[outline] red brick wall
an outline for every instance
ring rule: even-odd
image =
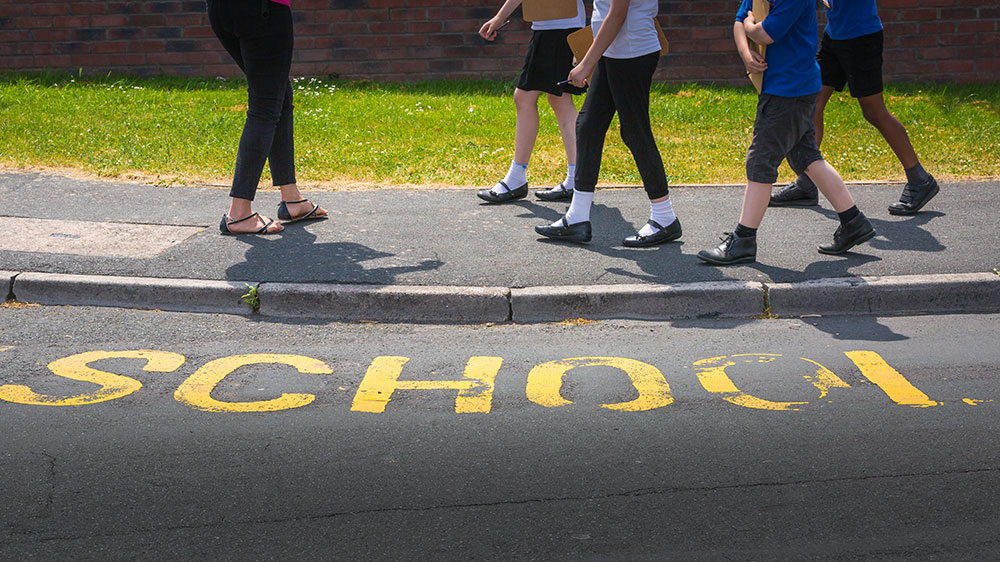
[[[475,34],[482,22],[494,14],[502,0],[292,0],[295,17],[296,49],[293,75],[338,75],[345,78],[412,80],[435,78],[515,78],[531,31],[517,16],[495,43],[488,44]],[[88,1],[0,0],[0,70],[61,70],[103,73],[110,71],[140,75],[159,74],[229,76],[238,72],[216,41],[206,21],[204,0]],[[880,13],[886,28],[885,74],[889,81],[1000,82],[1000,8],[996,0],[879,0]],[[671,81],[744,82],[742,70],[733,48],[731,31],[737,0],[661,0],[659,17],[671,42],[671,53],[661,64],[658,78]]]

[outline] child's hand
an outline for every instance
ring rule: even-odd
[[[747,15],[743,21],[744,27],[746,28],[755,24],[756,22],[755,18],[752,11],[748,11]]]
[[[576,65],[570,72],[568,76],[569,83],[576,87],[581,88],[587,84],[587,79],[592,72],[593,68],[585,68],[584,65]]]
[[[745,55],[741,54],[745,66],[748,72],[763,72],[767,70],[768,66],[763,57],[761,57],[756,51],[749,50]]]
[[[487,40],[492,41],[496,38],[497,31],[501,26],[504,23],[496,18],[493,18],[484,23],[479,32],[480,36]]]

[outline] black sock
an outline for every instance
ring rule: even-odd
[[[909,184],[914,186],[923,184],[928,182],[931,176],[924,169],[920,163],[911,168],[904,170]]]
[[[856,205],[842,212],[839,212],[838,215],[842,224],[845,224],[862,214]]]
[[[748,227],[738,223],[738,224],[734,232],[735,237],[746,238],[755,237],[756,235],[757,229]]]

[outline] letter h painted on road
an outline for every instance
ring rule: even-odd
[[[399,380],[404,365],[410,360],[406,357],[390,356],[382,356],[374,359],[361,383],[353,401],[351,410],[359,412],[383,413],[395,390],[459,390],[455,405],[455,413],[490,413],[495,381],[503,360],[499,357],[472,357],[468,360],[464,373],[464,380],[438,381],[416,380]]]

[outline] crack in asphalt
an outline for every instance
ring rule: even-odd
[[[974,469],[857,476],[848,477],[794,480],[781,482],[763,482],[714,486],[652,487],[613,493],[584,496],[570,496],[474,503],[440,505],[417,507],[389,507],[280,518],[227,521],[225,517],[212,522],[196,525],[179,525],[160,528],[150,528],[111,533],[84,534],[77,536],[59,536],[8,540],[7,543],[40,543],[142,535],[150,533],[205,529],[236,524],[275,524],[310,521],[365,515],[388,513],[427,512],[458,509],[485,508],[556,502],[590,501],[612,499],[642,497],[654,495],[693,492],[710,492],[745,489],[770,488],[789,486],[858,482],[874,480],[963,475],[1000,472],[1000,466]]]

